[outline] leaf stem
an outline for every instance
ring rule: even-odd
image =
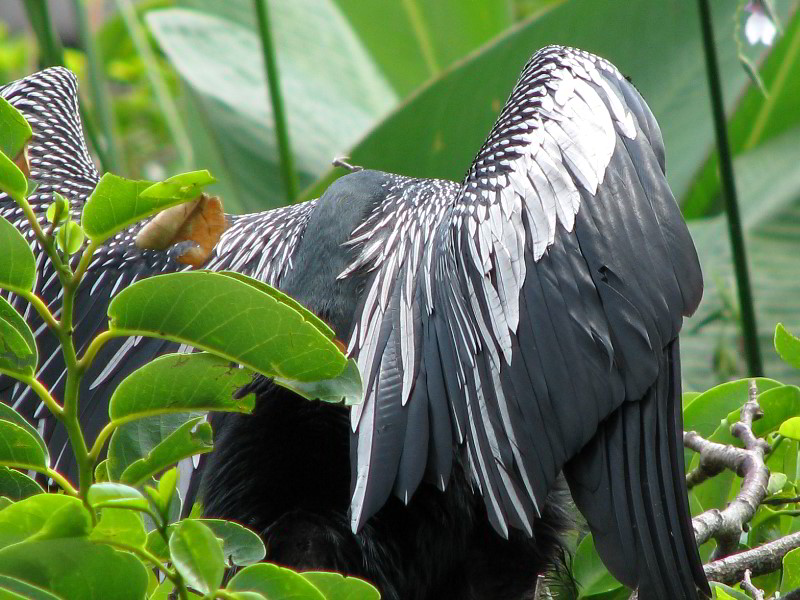
[[[107,330],[97,335],[91,342],[85,351],[79,362],[80,367],[85,371],[90,367],[96,355],[103,346],[110,340],[119,335],[118,332]]]
[[[763,368],[758,339],[757,327],[744,240],[738,206],[731,152],[728,140],[720,77],[713,35],[713,24],[708,0],[698,0],[707,75],[718,150],[722,189],[727,216],[727,221],[737,283],[739,301],[741,309],[741,321],[749,376],[762,376]]]
[[[30,387],[44,403],[54,416],[61,419],[63,415],[63,409],[39,380],[32,376],[21,381]]]
[[[72,0],[80,37],[87,57],[89,81],[93,107],[97,110],[103,130],[104,146],[106,153],[106,159],[103,163],[104,170],[119,171],[121,164],[114,132],[114,119],[107,93],[103,81],[102,64],[91,31],[86,6],[86,0]]]
[[[276,137],[281,164],[282,173],[285,185],[287,197],[290,203],[294,202],[297,197],[297,182],[290,142],[287,117],[285,113],[275,50],[271,34],[267,0],[253,0],[256,10],[259,30],[262,46],[264,65],[274,120]]]
[[[119,422],[111,421],[105,425],[96,438],[89,453],[90,459],[94,462],[96,462],[107,440],[119,426]]]
[[[186,170],[193,164],[193,151],[189,137],[181,120],[178,110],[162,75],[155,55],[142,25],[134,8],[129,0],[115,0],[116,4],[137,51],[145,66],[145,70],[153,92],[155,101],[159,106],[176,147],[182,165]]]

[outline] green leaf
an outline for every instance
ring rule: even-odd
[[[20,543],[0,550],[0,573],[23,580],[45,589],[63,598],[79,598],[83,600],[142,600],[147,588],[147,570],[140,560],[127,552],[119,552],[103,544],[99,544],[80,538],[66,538]]]
[[[716,582],[709,582],[712,590],[712,597],[716,600],[751,600],[750,597],[742,592],[723,584],[720,584]]]
[[[108,450],[107,468],[109,479],[117,482],[127,467],[137,461],[144,458],[159,444],[173,432],[190,419],[203,416],[202,413],[188,413],[160,414],[149,417],[141,418],[122,425],[112,435]]]
[[[345,577],[338,573],[331,572],[309,571],[300,574],[309,581],[329,600],[380,600],[380,594],[375,587],[363,580],[353,577]]]
[[[180,522],[170,536],[169,543],[170,554],[176,569],[186,580],[189,585],[196,588],[205,593],[218,589],[224,574],[224,558],[221,544],[209,528],[196,520],[187,519]]]
[[[162,210],[192,199],[192,197],[175,196],[169,195],[161,198],[157,192],[155,197],[146,197],[141,195],[144,190],[152,188],[152,182],[128,180],[106,172],[97,185],[84,206],[81,224],[86,234],[92,241],[99,243],[113,236],[121,230]],[[202,181],[196,174],[189,174],[188,179]],[[194,184],[188,184],[189,188]]]
[[[591,51],[611,61],[633,81],[658,120],[665,143],[668,181],[676,197],[681,199],[714,140],[703,60],[697,10],[676,10],[668,4],[639,0],[620,2],[612,0],[573,0],[559,5],[532,20],[512,28],[452,67],[401,105],[348,152],[352,163],[376,169],[422,177],[438,177],[460,181],[486,138],[520,72],[534,51],[549,44],[569,45]],[[718,43],[724,96],[729,108],[749,81],[736,59],[733,34],[736,3],[724,3],[714,9],[714,27]],[[343,170],[331,171],[303,195],[309,199],[319,194]],[[596,19],[587,19],[586,14],[602,15],[603,26],[598,28]]]
[[[43,451],[36,436],[32,435],[27,428],[5,420],[0,420],[0,466],[5,466],[37,469],[41,470],[47,468],[47,457]]]
[[[0,497],[7,497],[15,502],[36,494],[43,493],[42,487],[34,480],[30,477],[19,471],[8,467],[0,467]]]
[[[146,456],[132,463],[124,469],[120,477],[120,482],[138,486],[150,477],[185,458],[195,455],[210,452],[213,448],[213,436],[211,426],[203,417],[198,417],[183,424],[149,452]]]
[[[784,421],[794,416],[800,416],[800,387],[787,385],[769,389],[759,394],[757,399],[763,412],[764,416],[753,423],[753,432],[758,437],[764,437],[777,430]],[[729,414],[726,419],[727,424],[732,424],[738,421],[740,417],[740,408]],[[734,439],[727,437],[713,440],[730,443]],[[736,443],[741,446],[741,443],[737,441]]]
[[[261,563],[246,567],[237,573],[229,582],[227,589],[231,591],[251,591],[260,593],[270,600],[292,600],[300,598],[307,600],[325,600],[325,596],[308,580],[301,575],[289,569],[268,563]]]
[[[781,491],[787,482],[787,475],[783,473],[771,473],[768,481],[767,492],[768,495],[772,495],[777,493]]]
[[[157,487],[154,494],[151,493],[151,498],[155,501],[163,518],[167,523],[170,519],[170,510],[177,495],[176,492],[179,473],[177,468],[173,467],[162,474],[158,481]],[[153,489],[146,485],[145,490],[149,491]]]
[[[781,423],[779,430],[780,434],[791,439],[800,441],[800,417],[793,417]]]
[[[213,411],[250,412],[253,408],[255,399],[253,393],[241,398],[233,398],[234,393],[252,380],[253,375],[251,371],[232,366],[229,361],[207,353],[170,354],[159,357],[125,378],[115,390],[109,404],[109,416],[112,421],[120,421],[159,414],[195,411]]]
[[[133,487],[124,484],[108,482],[109,483],[95,483],[89,489],[87,496],[89,503],[96,508],[108,507],[115,508],[130,508],[134,509],[145,510],[149,508],[147,500],[140,491]]]
[[[292,391],[308,399],[318,399],[322,401],[334,403],[343,403],[349,407],[362,401],[363,388],[359,369],[355,360],[350,358],[343,372],[338,377],[311,382],[301,382],[278,377],[272,378],[275,383]]]
[[[54,223],[58,225],[64,223],[69,217],[69,200],[59,193],[54,191],[53,194],[54,201],[49,205],[46,211],[46,218],[49,223]]]
[[[23,317],[12,307],[6,299],[0,296],[0,371],[4,371],[14,376],[21,377],[29,377],[34,376],[38,360],[37,348],[33,334]]]
[[[780,588],[781,595],[800,588],[800,548],[796,548],[787,553],[782,559],[783,575]]]
[[[108,459],[103,459],[105,460],[100,461],[95,468],[94,475],[95,481],[98,483],[102,483],[110,481],[108,469]]]
[[[37,494],[10,505],[0,511],[0,549],[24,541],[37,533],[54,513],[65,506],[82,506],[80,501],[76,498],[60,494]]]
[[[141,514],[128,509],[107,507],[100,510],[100,520],[91,532],[89,539],[98,541],[123,543],[135,546],[144,546],[147,539],[147,534]]]
[[[44,441],[36,429],[21,415],[12,408],[6,404],[0,403],[0,419],[14,423],[22,427],[35,438],[45,456],[45,460],[49,465],[49,455],[46,443]]]
[[[209,167],[234,190],[240,210],[260,210],[286,203],[280,172],[273,121],[262,61],[252,59],[263,54],[257,33],[251,0],[186,0],[180,3],[199,10],[172,9],[150,12],[145,21],[170,62],[187,85],[195,106],[197,132],[190,131],[196,143],[199,163]],[[307,186],[321,173],[395,103],[397,98],[341,13],[330,0],[297,0],[270,4],[270,18],[290,136],[293,157],[301,186]]]
[[[17,165],[4,154],[0,153],[0,191],[5,193],[18,202],[22,201],[26,197],[28,188],[26,177]]]
[[[69,221],[59,228],[56,238],[60,249],[68,255],[72,255],[79,251],[84,241],[84,233],[80,226],[75,221]]]
[[[161,182],[152,185],[141,192],[139,197],[149,199],[168,200],[172,199],[177,200],[188,200],[193,199],[200,195],[204,187],[217,181],[208,170],[198,170],[173,176]]]
[[[143,335],[160,337],[209,351],[266,375],[306,381],[336,377],[345,369],[346,358],[333,342],[322,334],[297,311],[252,287],[230,277],[208,272],[185,272],[146,278],[121,291],[109,304],[110,329],[123,331],[126,335]]]
[[[259,562],[265,557],[266,551],[263,541],[256,533],[235,522],[217,519],[196,519],[200,522],[209,527],[216,537],[222,540],[223,554],[226,560],[232,565],[245,566]]]
[[[373,3],[367,11],[359,0],[337,0],[336,2],[397,92],[404,96],[501,32],[512,25],[511,3],[501,0],[416,0],[412,2],[391,2]]]
[[[13,106],[4,98],[0,97],[0,152],[12,160],[17,158],[32,135],[32,129],[20,111]]]
[[[572,574],[578,586],[580,599],[597,594],[611,591],[624,587],[608,571],[600,559],[594,546],[592,535],[588,534],[579,544],[572,563]]]
[[[60,600],[58,597],[47,591],[24,581],[4,575],[0,575],[0,590],[16,593],[19,598],[23,598],[27,600]]]
[[[84,538],[88,536],[92,526],[91,515],[81,502],[69,502],[58,508],[46,519],[41,528],[27,539],[28,542],[68,538]]]
[[[0,259],[0,287],[14,291],[30,292],[33,288],[36,276],[35,258],[28,243],[19,231],[9,222],[4,218],[0,217],[0,245],[3,249]]]
[[[776,327],[774,339],[774,346],[781,359],[796,369],[800,369],[800,338],[793,335],[780,323]]]

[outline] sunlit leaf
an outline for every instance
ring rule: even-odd
[[[781,423],[779,430],[780,434],[791,439],[800,441],[800,417],[793,417]]]
[[[17,158],[32,135],[32,129],[22,114],[4,98],[0,97],[0,152],[12,160]]]
[[[267,563],[261,563],[246,567],[237,573],[230,581],[226,589],[233,591],[251,591],[258,592],[271,600],[291,600],[299,598],[306,600],[325,600],[325,596],[308,580],[301,575],[289,569]]]
[[[140,194],[140,198],[165,200],[168,199],[192,199],[200,195],[204,187],[208,185],[213,184],[216,180],[207,169],[179,174],[144,189]]]
[[[59,510],[68,505],[82,507],[80,500],[69,496],[58,494],[38,494],[24,499],[9,506],[0,511],[0,548],[4,548],[10,545],[18,543],[29,538],[39,532],[51,516]]]
[[[332,572],[310,571],[301,573],[301,575],[313,584],[324,595],[327,600],[379,600],[380,594],[377,589],[366,581],[353,577],[345,577],[338,573]]]
[[[25,377],[31,377],[35,372],[38,360],[37,348],[33,334],[25,320],[9,303],[6,299],[0,296],[0,369],[10,374]]]
[[[65,253],[69,255],[75,254],[82,247],[84,240],[84,233],[79,224],[73,221],[69,221],[59,229],[56,238],[60,249]]]
[[[108,507],[128,507],[142,510],[147,509],[149,505],[146,499],[140,491],[133,487],[119,483],[108,482],[104,483],[96,483],[89,488],[88,495],[88,500],[91,505],[97,508]]]

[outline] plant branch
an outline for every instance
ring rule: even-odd
[[[297,197],[297,182],[290,142],[287,117],[284,108],[275,50],[271,34],[267,0],[254,0],[262,46],[264,65],[272,109],[276,136],[282,171],[287,197],[290,203],[295,201]]]
[[[43,384],[34,377],[29,377],[22,380],[21,381],[30,387],[42,401],[56,418],[61,419],[63,415],[63,409],[53,397]]]
[[[704,565],[705,574],[709,580],[727,584],[735,584],[743,580],[745,571],[749,569],[753,577],[769,573],[781,568],[783,557],[790,551],[800,546],[800,531],[768,543],[756,548],[727,556]]]
[[[708,441],[694,432],[684,432],[684,445],[699,453],[706,472],[719,472],[724,469],[730,469],[743,478],[740,490],[735,499],[723,510],[711,509],[694,518],[693,525],[697,544],[701,545],[713,537],[717,543],[714,558],[726,556],[736,550],[745,523],[750,521],[767,494],[769,471],[765,464],[764,459],[770,448],[766,441],[755,436],[752,430],[752,423],[763,415],[757,400],[758,391],[755,381],[750,381],[749,398],[741,410],[740,420],[732,426],[731,433],[744,443],[744,449]]]
[[[713,24],[708,0],[698,0],[707,75],[718,150],[721,182],[737,284],[745,349],[750,376],[761,376],[763,372],[762,360],[758,343],[758,334],[744,239],[738,205],[731,152],[727,134],[721,82],[713,35]]]

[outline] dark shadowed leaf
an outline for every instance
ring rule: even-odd
[[[63,600],[50,592],[19,579],[4,575],[0,575],[0,590],[18,595],[17,597],[29,600]]]
[[[224,558],[221,544],[214,534],[207,526],[193,519],[186,519],[176,526],[170,537],[169,543],[170,555],[177,570],[185,579],[189,585],[198,589],[205,593],[218,589],[224,573]]]
[[[36,438],[37,442],[41,448],[49,465],[49,456],[47,446],[37,430],[21,415],[8,405],[0,403],[0,419],[14,423],[22,427]]]
[[[580,594],[579,598],[585,598],[593,595],[612,591],[624,587],[608,571],[601,561],[596,551],[591,534],[588,534],[579,544],[572,563],[572,574],[576,581]]]
[[[346,358],[336,345],[294,309],[249,285],[226,276],[208,272],[185,272],[147,278],[121,291],[109,305],[110,327],[130,335],[147,335],[160,337],[206,350],[266,375],[306,381],[337,377],[345,368]]]
[[[12,422],[0,420],[0,466],[5,466],[26,468],[43,469],[47,467],[47,458],[39,443],[39,437],[31,434],[28,429]]]
[[[41,493],[44,491],[40,485],[30,477],[20,471],[6,467],[0,467],[0,497],[5,497],[14,501],[18,501],[33,495]]]
[[[37,349],[33,334],[24,319],[4,298],[0,295],[0,370],[16,376],[29,377],[35,373],[38,359]]]

